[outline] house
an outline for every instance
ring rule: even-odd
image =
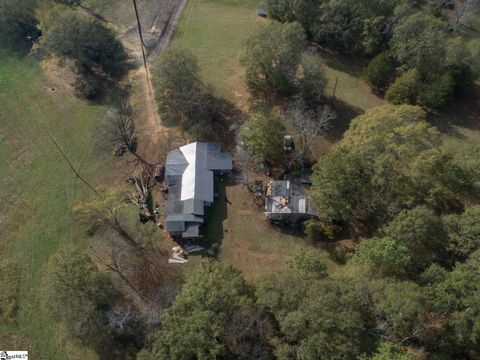
[[[265,212],[267,220],[275,222],[289,223],[293,223],[299,220],[307,220],[317,217],[311,204],[307,193],[301,183],[289,180],[277,180],[268,182],[266,193],[265,208]]]
[[[205,209],[214,202],[214,175],[226,173],[232,169],[232,154],[222,152],[219,144],[199,142],[194,142],[172,151],[168,154],[165,167],[165,183],[169,194],[166,204],[166,229],[172,236],[184,238],[196,238],[201,236],[200,228],[204,221]]]

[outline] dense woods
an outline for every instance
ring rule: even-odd
[[[478,37],[465,34],[471,20],[479,7],[478,2],[470,1],[465,2],[453,21],[440,12],[447,2],[426,1],[422,2],[400,1],[364,1],[344,0],[314,1],[270,0],[266,2],[268,15],[281,22],[298,22],[303,28],[308,39],[340,53],[372,59],[365,70],[365,77],[374,90],[383,93],[387,90],[386,99],[396,104],[416,103],[428,109],[440,109],[451,103],[453,99],[468,90],[472,83],[478,76],[478,49],[480,45]],[[406,92],[405,87],[409,87],[411,92]],[[407,85],[407,73],[410,80]]]

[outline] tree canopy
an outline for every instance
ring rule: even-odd
[[[353,119],[342,140],[333,152],[321,158],[316,166],[313,178],[314,186],[313,196],[323,220],[347,222],[359,233],[370,233],[387,220],[391,219],[403,209],[408,209],[418,205],[426,205],[437,211],[447,211],[458,208],[467,198],[476,192],[474,177],[469,170],[463,167],[450,155],[442,153],[438,147],[440,139],[438,131],[426,123],[424,119],[425,114],[420,108],[406,105],[398,106],[386,105],[369,110],[365,114]]]
[[[246,82],[249,88],[254,92],[267,93],[272,91],[287,95],[294,92],[294,85],[293,81],[299,64],[301,59],[301,52],[304,46],[303,41],[303,31],[300,25],[296,23],[286,24],[270,23],[266,26],[263,26],[258,29],[246,39],[244,46],[244,54],[242,58],[242,63],[246,69]]]
[[[285,132],[285,128],[280,119],[270,114],[255,114],[244,124],[241,130],[240,135],[248,149],[257,161],[261,162],[265,162],[272,166],[280,165],[284,159],[283,136]]]

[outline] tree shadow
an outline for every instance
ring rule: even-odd
[[[210,207],[206,209],[205,216],[205,221],[202,228],[203,232],[203,236],[197,244],[206,249],[204,255],[210,256],[216,258],[219,254],[224,236],[223,222],[227,217],[227,203],[226,188],[227,184],[225,180],[221,181],[221,178],[217,178],[214,187],[214,193],[215,195],[214,202]]]
[[[327,135],[327,139],[332,141],[336,141],[341,139],[344,133],[349,127],[351,120],[356,117],[363,113],[362,109],[355,107],[335,97],[331,102],[332,107],[338,115],[338,118],[333,122],[332,127],[329,131]]]
[[[317,45],[309,49],[320,56],[326,66],[338,71],[346,73],[353,76],[358,77],[362,75],[363,69],[368,63],[368,60],[362,57],[357,55],[347,54],[339,54],[339,53],[325,48]]]
[[[435,112],[430,112],[427,116],[427,121],[431,124],[439,129],[442,133],[457,137],[462,137],[457,128],[458,127],[462,127],[474,130],[480,129],[480,84],[475,84],[469,92],[461,98],[458,98],[446,108],[441,111]]]

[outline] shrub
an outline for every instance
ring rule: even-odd
[[[371,87],[376,91],[383,93],[390,83],[394,77],[395,69],[393,62],[389,56],[384,52],[379,54],[372,59],[367,66],[364,71],[364,76]]]
[[[438,109],[445,107],[452,99],[455,89],[455,80],[451,74],[444,74],[439,77],[433,81],[423,86],[420,91],[418,98],[418,102],[424,106],[429,108]]]
[[[324,89],[326,84],[326,80],[321,61],[318,56],[308,55],[302,59],[301,66],[303,74],[299,79],[299,87],[300,95],[306,105],[313,109],[318,107],[321,103]]]
[[[420,81],[418,73],[416,69],[411,69],[406,72],[396,79],[394,83],[389,87],[385,95],[385,99],[390,102],[394,104],[405,104],[403,103],[411,104],[415,104],[418,94],[420,85]]]

